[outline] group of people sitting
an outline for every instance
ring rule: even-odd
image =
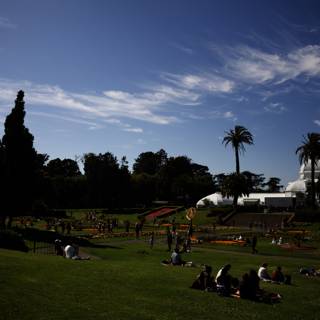
[[[258,271],[258,276],[262,281],[278,283],[279,284],[291,284],[291,276],[289,275],[285,275],[283,274],[281,266],[277,266],[275,270],[272,273],[270,277],[269,273],[267,269],[268,268],[268,264],[267,263],[263,263],[260,267]]]
[[[263,273],[260,266],[258,273],[252,269],[247,273],[243,274],[241,281],[236,278],[232,277],[229,273],[232,265],[228,264],[219,269],[215,279],[212,274],[212,266],[204,265],[202,270],[190,288],[212,292],[216,292],[222,296],[230,296],[257,301],[272,302],[278,302],[282,297],[276,293],[268,293],[260,288],[260,280],[265,280],[261,277]],[[279,276],[279,269],[281,274],[281,267],[278,267],[272,275],[279,281],[269,280],[279,283],[285,283],[285,280]],[[263,264],[265,269],[267,264]]]

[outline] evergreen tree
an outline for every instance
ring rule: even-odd
[[[6,117],[4,135],[2,139],[2,145],[4,157],[4,165],[5,171],[4,182],[5,180],[4,197],[5,201],[3,210],[12,217],[14,215],[22,215],[31,209],[35,194],[35,185],[37,180],[37,167],[39,162],[37,153],[33,146],[34,137],[25,126],[24,121],[25,116],[24,101],[24,91],[19,91],[15,101],[15,105],[10,114]]]
[[[265,187],[266,187],[266,191],[271,193],[275,193],[280,192],[280,189],[284,186],[280,184],[281,179],[276,177],[270,177],[268,181],[262,185]]]

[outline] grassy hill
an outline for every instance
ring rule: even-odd
[[[289,286],[264,283],[260,286],[269,291],[279,292],[284,297],[280,304],[271,305],[231,298],[220,297],[215,293],[209,293],[188,289],[201,268],[164,267],[159,262],[168,257],[164,244],[157,243],[154,249],[150,250],[145,242],[109,240],[113,242],[100,248],[92,248],[87,252],[97,258],[89,261],[73,261],[54,256],[37,255],[6,250],[0,250],[0,319],[141,319],[272,319],[319,319],[318,311],[320,300],[320,278],[307,278],[298,274],[299,267],[315,265],[319,268],[319,261],[312,256],[308,259],[293,256],[265,255],[252,255],[245,251],[230,251],[218,250],[211,247],[195,247],[192,253],[184,256],[187,261],[191,260],[198,264],[205,263],[212,265],[215,274],[223,264],[232,263],[231,275],[239,277],[251,268],[256,268],[263,262],[267,261],[271,269],[277,265],[282,265],[285,272],[293,276],[293,285]]]

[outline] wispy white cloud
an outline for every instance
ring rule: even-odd
[[[124,128],[123,130],[128,132],[139,133],[143,133],[143,129],[141,128],[127,127],[129,128]]]
[[[310,77],[315,77],[320,75],[320,45],[309,45],[304,47],[294,50],[284,55],[277,53],[270,53],[266,52],[246,46],[241,46],[232,51],[231,55],[226,57],[226,61],[227,71],[231,78],[253,84],[267,84],[265,83],[280,84],[289,80],[293,80],[301,76]]]
[[[193,55],[194,54],[194,50],[189,47],[186,46],[178,43],[171,43],[172,47],[173,47],[180,50],[181,51],[189,55]]]
[[[17,25],[13,23],[8,19],[4,17],[0,17],[0,28],[11,29],[16,29],[17,27]]]
[[[136,143],[140,145],[144,145],[148,143],[143,139],[139,138],[140,139],[137,139]]]
[[[228,120],[235,121],[237,120],[237,116],[235,115],[233,111],[222,111],[214,110],[209,113],[209,116],[212,118],[226,119]]]
[[[320,120],[315,120],[313,121],[316,125],[320,126]]]
[[[26,81],[20,81],[16,82],[0,79],[0,100],[2,104],[13,103],[17,91],[21,89],[26,90],[26,99],[27,103],[35,108],[50,107],[51,114],[60,109],[64,112],[68,112],[68,118],[63,115],[64,119],[68,121],[72,117],[79,120],[79,118],[96,122],[104,122],[118,125],[127,131],[137,132],[142,130],[139,128],[133,128],[123,127],[123,119],[132,119],[152,123],[164,125],[179,121],[178,117],[165,115],[165,106],[172,104],[183,105],[193,105],[198,104],[199,95],[182,89],[164,85],[159,86],[155,86],[147,91],[136,93],[131,93],[124,91],[105,91],[100,94],[90,94],[69,92],[57,86],[41,85]]]
[[[206,118],[202,115],[197,114],[188,112],[181,112],[182,117],[185,118],[193,120],[202,120]]]
[[[81,93],[68,91],[58,86],[33,83],[29,81],[12,81],[5,79],[0,79],[0,103],[12,103],[18,90],[22,89],[26,91],[26,99],[27,103],[43,112],[43,107],[50,107],[49,116],[60,112],[61,120],[70,121],[73,117],[78,123],[87,124],[91,128],[96,128],[97,124],[102,122],[117,125],[124,131],[142,133],[142,128],[127,126],[124,119],[136,120],[161,125],[167,125],[176,122],[180,122],[184,106],[197,106],[201,104],[203,95],[208,94],[215,95],[232,93],[235,85],[233,81],[227,79],[215,72],[210,73],[184,74],[162,73],[157,84],[145,86],[139,92],[129,92],[122,90],[106,90],[100,93]],[[178,113],[174,105],[182,108]],[[86,123],[82,121],[90,121],[96,124]],[[226,114],[225,118],[232,118]],[[61,112],[68,113],[62,115]]]
[[[228,79],[221,76],[216,73],[190,74],[182,74],[184,75],[178,74],[166,73],[162,75],[166,80],[181,88],[189,90],[195,90],[204,91],[208,93],[231,93],[234,89],[235,85],[234,81]]]
[[[270,103],[264,107],[264,110],[267,112],[278,114],[281,114],[288,110],[287,109],[282,103]]]
[[[71,122],[88,126],[88,128],[91,130],[98,129],[102,128],[100,127],[102,126],[97,123],[90,121],[83,120],[78,118],[71,117],[63,115],[49,113],[43,112],[33,111],[28,112],[28,115],[42,117],[51,118],[64,121]]]
[[[244,96],[239,96],[241,97],[237,97],[233,98],[234,101],[239,102],[248,102],[249,100],[250,99]]]

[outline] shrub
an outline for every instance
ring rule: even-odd
[[[295,212],[295,219],[296,221],[311,222],[320,222],[320,210],[318,209],[315,210],[311,208],[304,208],[302,209],[297,209]]]
[[[0,230],[0,247],[2,248],[27,252],[28,248],[25,243],[21,235],[11,230]]]
[[[33,215],[38,217],[41,216],[47,216],[48,214],[48,207],[44,201],[40,200],[35,200],[32,207],[32,213]]]

